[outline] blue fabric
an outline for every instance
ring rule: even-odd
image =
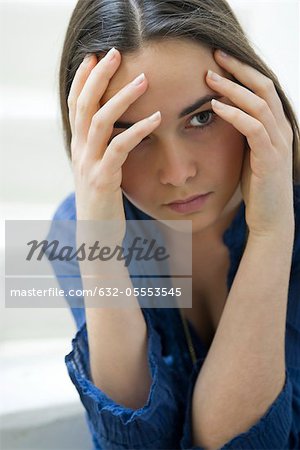
[[[72,341],[72,351],[64,357],[69,375],[76,388],[86,411],[86,417],[93,441],[94,449],[110,450],[133,449],[193,449],[204,450],[199,447],[192,447],[191,430],[191,406],[193,389],[199,372],[209,349],[201,341],[189,322],[190,331],[197,354],[197,361],[194,367],[192,365],[179,312],[177,308],[141,308],[147,325],[148,335],[148,361],[152,378],[152,384],[146,404],[137,410],[126,408],[114,401],[92,383],[89,362],[89,351],[83,298],[77,298],[76,307],[69,303],[78,331]],[[221,449],[272,449],[289,450],[300,449],[300,186],[294,186],[295,236],[289,288],[286,327],[286,379],[282,390],[263,416],[247,431],[235,437],[224,445]],[[239,266],[246,242],[245,204],[242,202],[232,222],[223,235],[223,240],[229,249],[230,257],[230,267],[227,278],[228,292]],[[73,192],[60,204],[52,221],[68,220],[76,222],[75,197]],[[73,281],[76,286],[81,286],[78,263],[70,264],[70,273],[75,279],[61,277],[59,263],[56,259],[52,264],[60,285],[63,289],[67,289]],[[123,196],[126,219],[147,220],[152,219],[138,209]],[[47,238],[51,240],[57,237],[51,228]]]

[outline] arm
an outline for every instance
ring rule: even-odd
[[[86,307],[85,311],[90,357],[90,364],[92,379],[95,385],[104,392],[116,402],[129,408],[136,409],[143,406],[147,401],[152,381],[148,364],[147,337],[147,327],[137,299],[127,297],[122,300],[133,305],[119,308],[97,307]],[[102,280],[101,286],[116,288],[123,292],[128,288],[133,288],[128,271],[121,267],[111,273],[117,273],[119,278],[110,283],[108,279]],[[99,278],[95,283],[92,279],[88,278],[83,280],[84,289],[92,289],[99,284]],[[98,295],[92,299],[96,302],[103,301],[104,297]],[[111,301],[112,297],[106,296],[105,301],[106,305]],[[85,304],[90,299],[86,297]]]
[[[136,297],[106,297],[104,303],[105,307],[100,307],[100,302],[103,302],[104,296],[90,297],[85,290],[93,289],[97,286],[114,288],[118,285],[123,293],[127,287],[133,288],[128,271],[121,262],[117,268],[115,261],[109,265],[108,261],[104,263],[84,261],[79,264],[75,259],[66,262],[56,258],[51,263],[61,288],[65,291],[66,299],[71,309],[78,328],[86,322],[90,355],[90,366],[93,383],[118,403],[134,409],[146,404],[152,380],[148,363],[147,325]],[[75,249],[76,243],[76,228],[79,235],[82,230],[79,224],[75,222],[75,198],[73,194],[66,199],[56,211],[47,238],[49,242],[58,240],[59,244],[58,253],[65,246]],[[112,301],[119,300],[126,307],[116,308],[107,308]],[[75,297],[68,294],[70,289],[88,297]],[[95,274],[96,278],[81,278],[81,273]],[[99,274],[105,275],[107,272],[116,276],[111,280],[106,276],[99,277]],[[89,242],[82,236],[82,242],[85,242],[87,249]],[[45,252],[49,257],[50,249]],[[90,307],[90,303],[98,306]]]
[[[251,431],[238,448],[270,448],[271,434],[276,434],[272,448],[286,448],[286,435],[279,436],[274,429],[276,419],[265,427],[264,414],[280,393],[284,393],[283,409],[286,420],[291,418],[291,402],[287,400],[290,393],[291,383],[285,367],[285,329],[294,232],[292,180],[293,176],[293,130],[285,114],[273,81],[259,71],[237,59],[217,51],[215,55],[216,62],[242,84],[217,74],[208,73],[206,80],[210,86],[230,100],[231,104],[213,101],[211,106],[220,117],[233,125],[245,138],[244,160],[241,175],[241,189],[246,208],[246,218],[249,234],[247,245],[227,300],[222,317],[209,353],[196,382],[192,404],[192,420],[194,428],[194,442],[203,445],[210,450],[218,448],[232,437],[246,431],[260,419],[264,422],[254,439]],[[290,429],[290,424],[284,420],[285,433]]]
[[[147,85],[146,79],[139,77],[140,82],[128,83],[99,109],[100,101],[109,87],[111,79],[121,64],[121,54],[114,48],[99,60],[95,54],[87,55],[78,67],[71,85],[67,101],[72,139],[70,145],[76,195],[76,210],[78,223],[77,228],[82,225],[84,230],[80,243],[90,239],[92,235],[100,237],[103,242],[121,242],[125,234],[126,224],[121,186],[123,165],[132,149],[146,136],[158,126],[161,118],[160,112],[142,120],[123,132],[112,138],[113,125],[122,113],[146,91]],[[87,331],[91,359],[90,363],[92,378],[98,388],[103,390],[115,400],[129,407],[135,408],[144,404],[148,397],[151,381],[147,359],[147,330],[136,298],[131,298],[134,308],[119,310],[105,306],[105,308],[89,308],[85,297]],[[127,272],[118,266],[112,268],[121,279],[120,286],[122,290],[132,286]],[[87,273],[106,278],[102,271],[108,268],[98,265]],[[95,287],[93,279],[83,279],[84,288],[91,289]],[[105,286],[115,288],[114,281],[110,286],[105,279]],[[104,300],[99,295],[94,301]],[[83,263],[80,269],[86,269]],[[107,220],[113,221],[108,225]]]
[[[71,309],[77,324],[78,331],[72,341],[72,351],[66,355],[65,361],[69,375],[78,393],[81,402],[85,409],[89,427],[96,447],[114,450],[140,448],[146,449],[161,448],[178,448],[178,443],[181,436],[181,415],[183,399],[178,400],[178,390],[174,375],[174,369],[164,358],[161,336],[156,327],[157,320],[155,311],[150,308],[139,309],[147,329],[146,356],[152,382],[149,394],[141,408],[129,408],[115,401],[103,390],[96,386],[91,375],[90,353],[87,332],[86,314],[90,312],[91,308],[85,307],[84,298],[68,296],[68,291],[72,288],[79,293],[88,284],[83,284],[80,272],[79,263],[74,260],[64,263],[57,259],[53,259],[51,264],[60,286],[65,291],[66,301]],[[74,196],[68,201],[63,203],[56,213],[47,240],[58,239],[61,246],[68,245],[74,248],[75,242],[75,226],[68,226],[75,216]],[[97,308],[94,313],[109,312],[109,310]],[[142,332],[137,331],[135,322],[133,332],[142,336]],[[127,322],[126,333],[128,334],[132,325]],[[124,377],[126,381],[128,371],[131,367],[127,367]],[[140,372],[139,383],[145,383]],[[98,322],[102,327],[100,316],[96,315]],[[124,335],[118,334],[120,340],[124,341]],[[109,343],[101,337],[100,347],[103,342]],[[123,393],[118,389],[119,399]],[[102,314],[103,323],[106,317]],[[131,308],[128,312],[136,312]],[[129,401],[133,403],[128,394]],[[132,313],[131,318],[135,319]]]
[[[288,289],[293,243],[293,236],[284,230],[281,234],[258,239],[250,235],[237,273],[231,289],[212,345],[197,379],[193,395],[192,412],[193,440],[195,444],[210,450],[219,448],[234,436],[245,431],[259,419],[278,395],[285,383],[285,330]]]

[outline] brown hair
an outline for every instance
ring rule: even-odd
[[[71,16],[64,42],[61,58],[59,74],[59,84],[60,102],[65,145],[69,159],[71,156],[70,146],[71,142],[71,133],[67,100],[73,79],[78,68],[86,54],[96,54],[99,59],[114,45],[122,54],[132,53],[141,48],[147,42],[156,40],[180,38],[190,39],[212,49],[219,48],[256,69],[272,80],[282,103],[285,114],[291,125],[294,133],[293,146],[293,183],[300,183],[300,133],[296,115],[276,76],[255,52],[231,8],[225,0],[168,0],[164,1],[150,0],[79,0]]]

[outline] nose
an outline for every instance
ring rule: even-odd
[[[178,147],[173,146],[166,149],[161,149],[161,153],[162,157],[160,163],[159,177],[162,184],[171,184],[178,187],[183,186],[186,184],[189,178],[193,178],[197,173],[197,163],[193,160],[191,155],[187,150],[182,148],[182,146]]]

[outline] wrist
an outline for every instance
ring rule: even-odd
[[[295,227],[295,223],[288,225],[279,229],[266,232],[254,232],[250,230],[248,236],[247,243],[252,243],[250,244],[256,243],[259,245],[269,244],[275,247],[283,247],[287,250],[289,247],[293,248],[294,241]]]
[[[268,228],[267,227],[259,229],[259,227],[255,227],[258,229],[251,229],[251,227],[248,227],[249,231],[249,236],[255,239],[263,239],[272,240],[281,239],[294,240],[295,228],[295,222],[294,211],[287,213],[282,215],[282,221],[279,223],[270,224]]]

